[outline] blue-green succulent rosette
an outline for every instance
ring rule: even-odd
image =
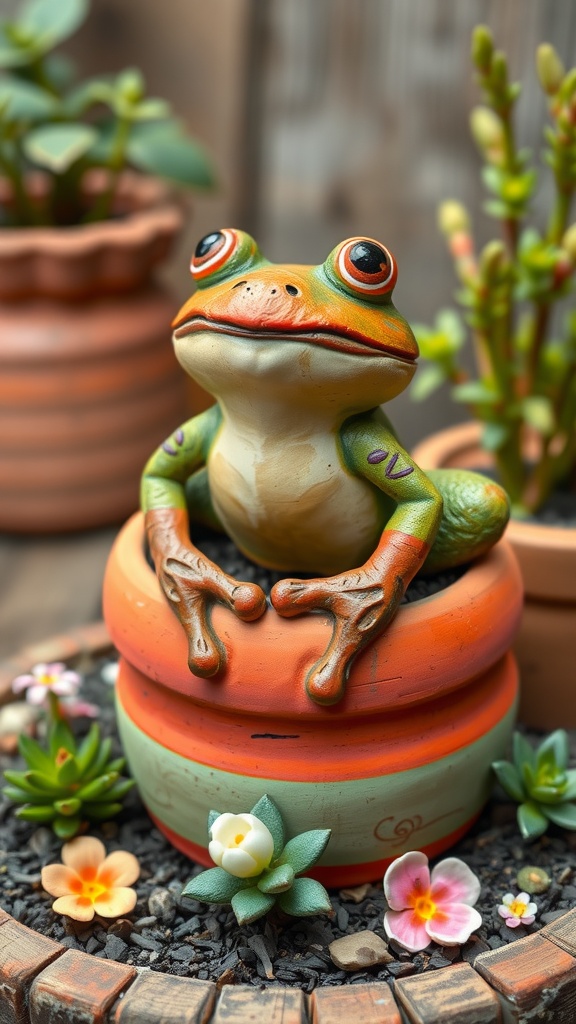
[[[209,852],[217,866],[203,872],[191,880],[184,889],[182,895],[207,903],[231,905],[239,925],[250,923],[265,915],[276,905],[287,914],[294,916],[310,916],[321,913],[332,913],[332,908],[327,891],[317,880],[300,876],[316,863],[326,848],[331,833],[330,829],[311,830],[295,836],[286,843],[284,823],[279,808],[265,794],[248,813],[233,814],[211,811],[208,818]]]

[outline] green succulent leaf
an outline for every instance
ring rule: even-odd
[[[107,801],[121,801],[135,785],[135,780],[131,779],[119,780],[105,792],[104,796]]]
[[[521,771],[523,764],[528,764],[531,768],[535,768],[535,751],[527,739],[519,732],[514,732],[513,737],[513,760],[517,768]]]
[[[518,807],[517,812],[517,819],[521,834],[524,839],[533,839],[545,833],[548,827],[548,819],[542,812],[536,804],[532,802],[525,802]]]
[[[554,806],[546,805],[542,809],[547,818],[555,824],[563,828],[570,830],[576,830],[576,804],[569,802],[565,802]]]
[[[36,795],[38,794],[38,789],[30,780],[27,773],[18,771],[6,770],[4,773],[5,780],[13,786],[18,788],[26,793]]]
[[[566,771],[567,783],[563,793],[563,799],[566,801],[570,801],[576,798],[576,769],[570,769]]]
[[[76,753],[76,744],[74,736],[68,724],[61,720],[53,724],[49,732],[48,743],[49,753],[54,759],[62,748],[74,754]]]
[[[508,439],[510,432],[508,425],[504,423],[487,423],[483,425],[482,434],[482,445],[486,450],[495,452],[501,449]]]
[[[21,67],[31,62],[34,56],[34,52],[29,41],[16,43],[10,32],[8,24],[5,21],[0,27],[0,68],[4,69],[17,67]]]
[[[68,798],[54,802],[54,807],[59,816],[70,817],[77,815],[82,806],[82,802],[77,798]]]
[[[514,765],[507,761],[497,761],[492,764],[492,767],[500,784],[507,794],[514,800],[521,803],[526,799],[526,795],[519,772]]]
[[[9,122],[31,122],[40,121],[52,117],[58,109],[58,102],[53,95],[35,84],[11,76],[0,79],[0,108],[3,108],[2,120]]]
[[[24,139],[23,148],[26,155],[33,163],[56,174],[62,174],[87,153],[98,137],[98,131],[91,126],[79,123],[64,123],[60,124],[47,124],[32,130]]]
[[[254,879],[243,879],[235,877],[220,867],[215,867],[204,871],[188,882],[182,891],[182,895],[204,902],[218,904],[229,904],[237,893],[246,888],[254,886]]]
[[[330,838],[331,830],[325,829],[321,830],[313,830],[302,833],[289,840],[276,864],[290,864],[295,874],[299,874],[307,870],[315,864],[324,851]]]
[[[83,780],[84,784],[100,776],[104,771],[121,770],[116,767],[116,762],[109,762],[112,745],[111,738],[107,738],[101,741],[98,752],[89,769],[83,775]]]
[[[26,781],[33,786],[35,790],[57,797],[62,795],[62,786],[59,784],[54,775],[50,778],[46,775],[38,771],[25,772]]]
[[[284,847],[285,837],[283,820],[280,811],[274,801],[265,794],[256,804],[252,809],[250,813],[259,819],[268,829],[273,837],[274,846],[273,859],[279,857]]]
[[[215,182],[211,161],[199,143],[177,132],[173,122],[143,122],[133,128],[127,146],[128,160],[139,170],[159,176],[187,186],[212,187]]]
[[[60,839],[68,840],[77,835],[81,827],[82,821],[81,817],[77,815],[72,817],[67,817],[59,815],[54,818],[52,826],[54,832]]]
[[[321,913],[330,913],[332,908],[328,894],[324,887],[317,880],[307,878],[296,878],[291,888],[287,891],[278,896],[278,904],[284,912],[293,916],[309,916]]]
[[[36,742],[22,733],[19,737],[18,742],[19,752],[30,768],[46,773],[54,773],[54,763],[46,751]]]
[[[562,770],[566,770],[569,759],[569,742],[567,732],[562,729],[558,729],[545,738],[538,747],[536,753],[536,763],[538,769],[545,765],[555,765]]]
[[[97,803],[89,804],[85,803],[82,808],[83,814],[88,820],[97,821],[106,821],[118,814],[122,809],[122,804],[119,802],[110,802],[108,803]]]
[[[262,917],[274,906],[275,900],[275,896],[262,893],[255,885],[251,888],[239,891],[232,897],[231,904],[239,925],[250,923]]]
[[[534,785],[531,789],[530,795],[533,800],[543,804],[556,804],[561,803],[565,800],[564,789],[553,786],[538,785]]]
[[[553,405],[549,398],[539,395],[534,395],[523,400],[522,407],[523,417],[526,424],[534,429],[539,434],[545,437],[549,437],[553,434],[555,427],[555,419]]]
[[[94,722],[90,727],[87,734],[82,741],[78,748],[76,756],[77,761],[82,777],[90,767],[97,755],[100,743],[100,727]],[[107,770],[114,770],[109,765]]]
[[[53,805],[54,796],[47,794],[39,794],[36,792],[31,793],[28,791],[12,786],[6,786],[1,790],[4,796],[13,803],[18,804],[24,804],[28,803],[36,805]]]
[[[108,791],[118,779],[118,775],[115,771],[111,773],[107,773],[90,782],[78,790],[77,795],[81,800],[90,802],[99,798]]]
[[[443,368],[440,364],[431,364],[420,368],[411,386],[411,396],[413,400],[418,401],[424,400],[430,396],[440,386],[448,379]]]
[[[106,773],[116,772],[119,774],[121,774],[126,764],[125,758],[121,757],[110,761],[106,764]]]
[[[208,816],[208,828],[209,832],[214,823],[221,814],[221,812],[214,810],[210,810]]]
[[[290,888],[293,883],[295,876],[292,867],[288,864],[282,864],[264,873],[257,885],[258,888],[261,892],[273,894],[283,892]]]
[[[79,780],[79,768],[75,757],[71,753],[62,761],[57,770],[57,781],[59,785],[67,787]]]
[[[19,27],[32,36],[38,49],[43,52],[53,47],[73,34],[86,18],[89,7],[88,0],[60,0],[56,3],[52,0],[27,0],[22,9],[18,21]]]
[[[49,806],[44,806],[32,805],[20,808],[14,813],[17,818],[33,822],[42,823],[52,822],[56,815],[56,812],[52,804]]]

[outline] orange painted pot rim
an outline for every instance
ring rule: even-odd
[[[98,222],[67,226],[3,228],[0,234],[0,300],[10,301],[30,296],[45,296],[69,299],[97,293],[100,289],[116,291],[126,290],[147,279],[151,269],[165,258],[172,241],[183,226],[185,211],[182,203],[175,199],[169,188],[160,180],[126,171],[120,178],[117,193],[117,210],[122,216]],[[87,176],[86,194],[97,194],[105,186],[105,178],[97,172]],[[0,182],[5,194],[6,183]],[[113,259],[113,268],[106,264]],[[22,267],[23,276],[17,272]]]
[[[214,606],[213,623],[228,652],[229,666],[222,678],[201,679],[188,672],[185,633],[161,591],[155,575],[145,559],[143,517],[139,512],[125,524],[111,552],[104,581],[104,614],[113,641],[128,662],[145,675],[197,703],[258,716],[283,713],[291,717],[311,718],[333,715],[365,715],[388,708],[399,708],[443,696],[481,675],[508,651],[521,615],[522,587],[519,569],[509,545],[502,542],[451,585],[436,595],[402,607],[390,627],[354,664],[343,699],[331,709],[314,704],[294,677],[301,679],[326,646],[332,629],[330,616],[319,613],[285,620],[269,607],[260,621],[241,623],[226,607]]]
[[[511,544],[519,560],[523,573],[527,595],[554,601],[576,602],[576,528],[556,526],[530,521],[511,519],[506,529],[506,538]],[[423,469],[440,468],[454,463],[455,458],[460,466],[467,464],[473,467],[492,464],[489,455],[481,446],[481,424],[472,422],[455,426],[436,433],[425,439],[416,446],[413,454],[416,461]]]

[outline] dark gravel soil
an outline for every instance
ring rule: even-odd
[[[224,984],[245,983],[266,987],[278,983],[310,991],[318,985],[339,985],[379,979],[391,983],[393,979],[465,960],[472,962],[478,953],[511,942],[555,919],[573,906],[576,899],[576,878],[573,873],[576,850],[576,833],[566,833],[552,827],[549,834],[530,844],[523,843],[516,828],[514,807],[496,797],[467,838],[449,852],[464,859],[482,880],[482,893],[478,905],[484,924],[464,947],[442,948],[434,945],[414,956],[389,943],[393,962],[367,970],[346,972],[334,966],[327,948],[334,939],[369,928],[385,939],[382,920],[386,907],[380,878],[371,886],[331,892],[333,915],[299,920],[274,914],[249,926],[239,927],[230,909],[179,898],[185,882],[201,869],[173,850],[151,823],[134,791],[119,819],[92,831],[103,839],[108,850],[129,849],[139,858],[143,872],[137,884],[138,902],[129,920],[110,921],[96,920],[88,925],[74,922],[51,912],[52,898],[40,888],[40,867],[58,858],[61,844],[48,829],[16,820],[8,803],[0,803],[0,905],[19,921],[71,948],[154,971],[211,980]],[[544,867],[553,880],[548,891],[534,898],[539,908],[537,920],[530,928],[509,929],[497,914],[497,907],[506,891],[519,892],[515,874],[526,864]],[[113,692],[101,679],[100,666],[89,675],[81,693],[88,699],[103,702],[101,721],[104,733],[114,732]],[[4,756],[0,761],[1,768],[15,765]]]

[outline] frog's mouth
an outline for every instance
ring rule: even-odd
[[[215,320],[202,316],[196,315],[176,326],[172,336],[177,340],[196,333],[204,332],[229,335],[241,338],[265,341],[298,341],[318,345],[354,355],[373,356],[387,356],[408,364],[414,364],[416,357],[396,347],[388,338],[384,341],[375,340],[353,332],[342,334],[321,329],[315,330],[306,329],[289,331],[274,329],[263,330]]]

